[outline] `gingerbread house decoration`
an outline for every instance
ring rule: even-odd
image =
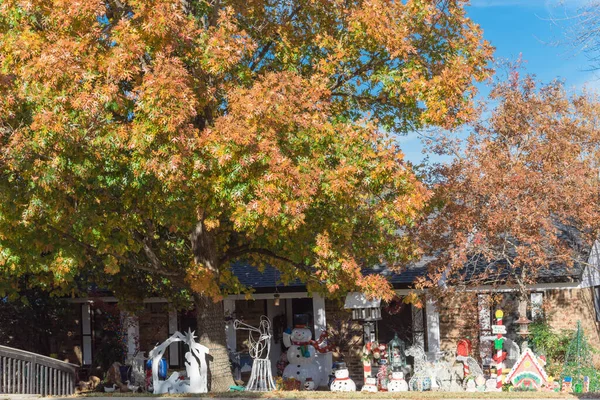
[[[532,390],[538,390],[548,382],[548,377],[543,367],[543,360],[539,360],[530,349],[526,349],[521,355],[507,376],[505,382],[512,382],[513,387]]]

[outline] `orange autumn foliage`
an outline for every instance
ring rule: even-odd
[[[282,271],[282,280],[303,279],[311,290],[340,295],[352,289],[388,298],[392,287],[379,276],[363,276],[361,270],[382,262],[397,270],[420,254],[417,244],[403,232],[417,221],[431,194],[405,161],[394,137],[417,128],[432,126],[455,127],[473,117],[474,82],[489,78],[492,47],[483,39],[481,29],[466,17],[464,1],[318,0],[277,1],[119,0],[5,0],[0,7],[0,295],[14,291],[9,282],[30,277],[46,289],[67,294],[80,278],[128,295],[142,297],[150,291],[167,296],[193,292],[216,298],[244,290],[231,272],[232,262],[248,262],[261,269],[270,264]]]
[[[491,110],[482,112],[481,118],[470,126],[469,134],[463,142],[455,140],[437,140],[434,144],[439,151],[455,155],[453,162],[438,165],[433,175],[436,180],[430,215],[416,232],[426,252],[438,258],[432,263],[429,279],[420,283],[426,287],[435,287],[441,283],[457,289],[479,285],[512,284],[521,289],[557,276],[565,279],[586,267],[592,247],[597,239],[600,226],[600,131],[597,122],[600,106],[599,96],[592,92],[571,93],[558,81],[543,85],[530,76],[521,77],[515,68],[506,80],[496,84],[490,96]]]

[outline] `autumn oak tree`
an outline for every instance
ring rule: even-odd
[[[469,126],[467,138],[459,141],[460,134],[437,138],[431,143],[438,152],[452,155],[452,162],[438,165],[432,173],[433,195],[428,216],[418,227],[418,237],[425,252],[436,256],[429,278],[421,285],[437,287],[441,282],[456,289],[471,285],[513,284],[523,292],[528,285],[536,283],[552,274],[569,274],[575,265],[585,266],[589,252],[600,231],[600,127],[597,122],[600,111],[599,98],[593,92],[570,93],[560,81],[542,85],[532,76],[521,77],[518,69],[511,69],[509,76],[495,85],[489,97],[489,109],[483,110],[480,117]]]
[[[13,294],[23,282],[57,293],[70,292],[79,278],[114,290],[117,296],[152,290],[191,294],[197,306],[200,340],[210,348],[212,390],[226,390],[231,382],[223,328],[222,295],[243,290],[230,271],[231,262],[242,260],[260,268],[269,263],[282,271],[285,279],[300,277],[310,289],[337,294],[356,289],[389,297],[390,287],[380,276],[362,277],[360,268],[383,262],[395,268],[416,256],[416,245],[402,231],[417,219],[429,193],[402,158],[392,136],[426,126],[454,127],[472,117],[473,82],[488,78],[491,50],[478,27],[465,16],[464,1],[216,0],[4,0],[0,8],[0,293]]]

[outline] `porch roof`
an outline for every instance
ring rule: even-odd
[[[276,268],[267,266],[262,273],[256,268],[246,263],[237,263],[232,266],[233,272],[243,285],[254,288],[256,293],[287,292],[302,292],[306,290],[305,284],[298,279],[285,286],[281,281],[281,274]],[[366,268],[362,270],[363,275],[380,274],[387,278],[395,289],[406,289],[411,288],[416,279],[427,274],[427,264],[433,260],[432,256],[411,264],[399,272],[394,271],[383,265],[378,265],[371,268]],[[470,261],[466,263],[464,268],[460,273],[462,280],[467,284],[471,281],[475,284],[475,277],[485,273],[491,282],[498,282],[508,280],[511,274],[520,274],[519,269],[508,273],[506,268],[506,260],[500,260],[492,262],[474,256]],[[584,261],[578,261],[569,269],[565,265],[557,263],[538,270],[536,279],[538,283],[560,284],[570,282],[581,282],[585,265]]]
[[[280,292],[298,292],[306,290],[305,284],[298,279],[285,286],[281,281],[281,274],[275,267],[267,266],[262,273],[256,268],[249,264],[240,262],[232,265],[232,270],[235,275],[243,285],[254,288],[256,293],[265,293],[274,292],[276,288]],[[394,272],[384,266],[376,266],[372,268],[362,270],[363,275],[381,274],[387,278],[396,289],[409,288],[417,277],[427,274],[426,265],[428,261],[421,261],[408,267],[401,272]]]

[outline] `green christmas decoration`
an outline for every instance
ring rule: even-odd
[[[565,363],[561,375],[562,383],[571,381],[571,386],[576,393],[595,392],[599,391],[599,387],[597,373],[593,365],[592,355],[592,351],[581,327],[580,321],[578,320],[577,329],[573,336],[573,338],[569,344],[565,358]]]

